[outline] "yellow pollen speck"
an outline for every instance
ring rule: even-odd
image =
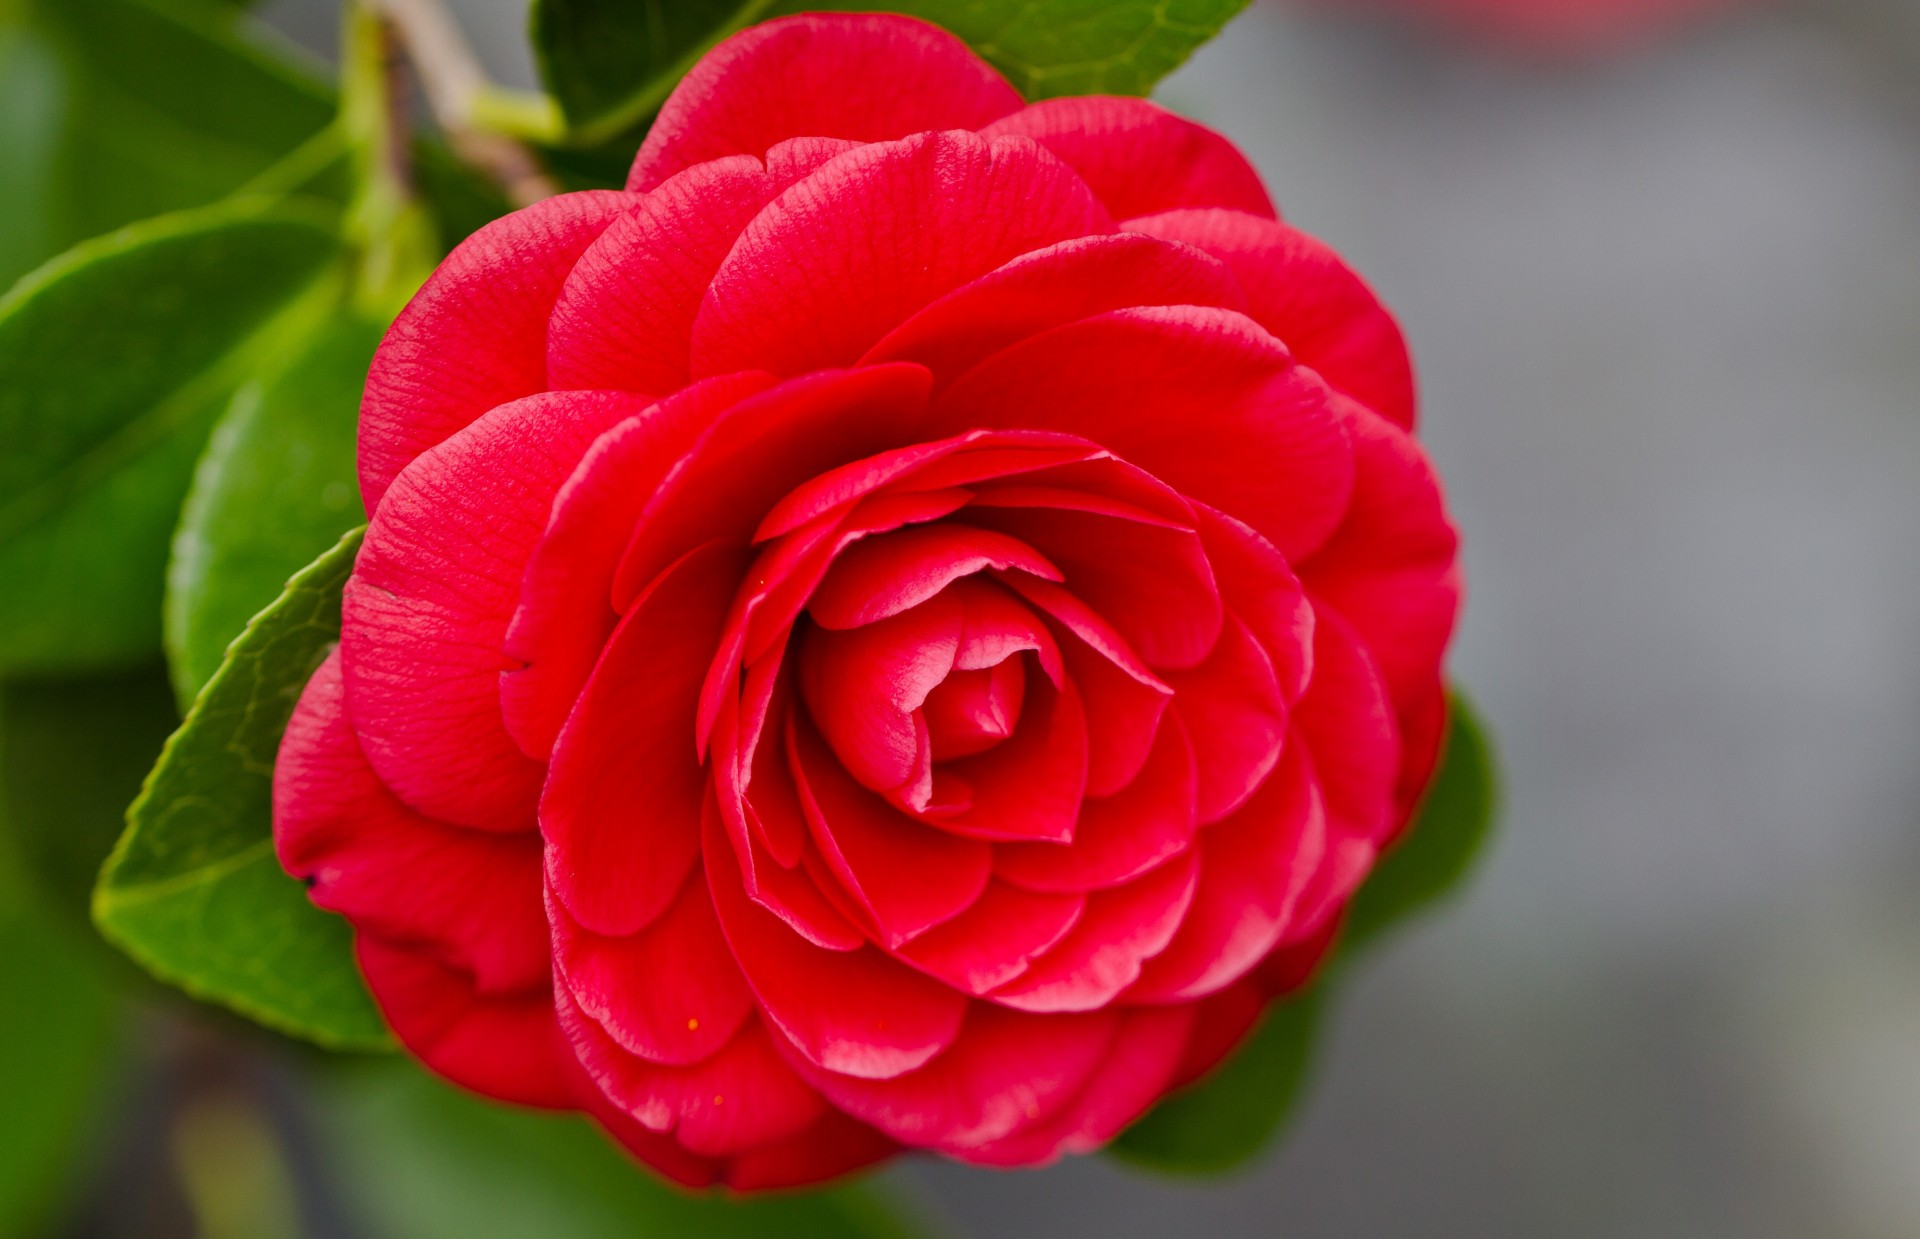
[[[699,1027],[699,1019],[690,1017],[687,1022],[687,1029],[690,1031],[697,1031]]]
[[[724,1096],[716,1094],[713,1099],[713,1104],[717,1106],[724,1104]]]

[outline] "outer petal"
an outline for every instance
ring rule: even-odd
[[[405,807],[378,781],[345,717],[338,651],[321,665],[307,685],[282,740],[274,771],[275,843],[283,868],[306,883],[312,901],[391,943],[426,952],[470,978],[478,993],[498,994],[545,986],[549,973],[548,931],[539,900],[540,846],[534,835],[488,835],[432,821]]]
[[[995,881],[967,911],[894,952],[899,958],[971,995],[980,996],[1023,972],[1030,961],[1060,942],[1080,919],[1086,902],[1079,894],[1039,894]]]
[[[734,1189],[745,1192],[805,1186],[858,1171],[898,1152],[900,1145],[873,1129],[837,1111],[829,1111],[816,1125],[787,1140],[747,1151],[732,1159],[726,1171],[726,1182]]]
[[[613,1104],[653,1131],[673,1133],[678,1143],[697,1156],[723,1156],[790,1137],[814,1124],[825,1112],[824,1102],[780,1058],[763,1026],[752,1021],[713,1056],[690,1066],[661,1066],[627,1054],[574,1004],[564,989],[559,995],[559,1021],[588,1075]]]
[[[893,328],[935,299],[1026,252],[1079,236],[1111,230],[1111,222],[1073,172],[1032,142],[1013,139],[992,143],[965,132],[943,132],[859,148],[832,160],[782,194],[750,223],[717,272],[692,330],[692,374],[700,376],[752,368],[788,375],[853,363]]]
[[[1189,246],[1155,242],[1138,234],[1105,234],[1072,239],[1022,255],[935,301],[890,332],[870,349],[862,361],[911,360],[930,368],[940,386],[994,352],[1031,335],[1092,315],[1136,306],[1190,304],[1245,309],[1245,297],[1225,265]]]
[[[635,199],[629,194],[592,191],[554,197],[489,223],[457,246],[396,319],[373,359],[361,408],[358,463],[365,510],[375,512],[389,483],[409,462],[496,406],[546,389],[546,320],[565,278],[588,245]]]
[[[894,15],[831,16],[808,14],[763,23],[728,39],[703,57],[667,99],[638,153],[629,180],[629,189],[646,192],[683,168],[728,155],[761,155],[783,139],[808,136],[879,142],[929,130],[977,128],[1020,107],[1020,95],[955,37],[930,24]]]
[[[1144,962],[1164,950],[1179,929],[1195,895],[1200,869],[1197,858],[1191,854],[1128,884],[1090,895],[1085,913],[1073,932],[1017,979],[995,991],[993,1000],[1017,1009],[1039,1013],[1093,1010],[1104,1006],[1139,977]]]
[[[964,996],[903,966],[870,946],[847,952],[820,950],[745,895],[732,849],[715,817],[709,818],[704,839],[707,874],[721,925],[769,1024],[808,1062],[839,1079],[855,1076],[877,1080],[914,1070],[952,1044],[968,1005]]]
[[[671,908],[638,934],[608,938],[582,929],[551,894],[547,904],[553,927],[553,961],[568,998],[626,1053],[656,1064],[682,1065],[706,1060],[731,1040],[752,1012],[751,996],[719,930],[704,881],[690,878]]]
[[[595,437],[615,422],[647,406],[648,398],[617,393],[546,393],[494,409],[406,467],[374,515],[343,600],[342,651],[348,706],[369,761],[399,797],[426,814],[458,824],[497,830],[530,829],[542,772],[508,735],[501,716],[499,674],[509,665],[502,646],[529,557],[544,528],[553,497]]]
[[[540,823],[548,844],[547,880],[562,904],[586,928],[611,937],[635,933],[667,910],[700,854],[700,822],[707,780],[694,748],[693,728],[697,696],[725,609],[745,559],[744,551],[710,544],[688,554],[659,578],[622,621],[559,740],[540,806]]]
[[[572,1108],[577,1102],[571,1058],[556,1021],[551,987],[545,986],[496,997],[477,994],[468,978],[429,957],[363,934],[357,939],[357,957],[366,980],[396,1036],[409,1051],[431,1069],[464,1088],[505,1101],[552,1108]]]
[[[1287,224],[1235,210],[1178,210],[1127,221],[1126,229],[1194,245],[1221,260],[1233,271],[1246,293],[1249,315],[1284,342],[1301,362],[1316,369],[1330,384],[1405,429],[1413,428],[1416,402],[1412,364],[1399,325],[1372,290],[1329,246]]]
[[[1256,172],[1231,142],[1212,130],[1178,116],[1149,101],[1132,97],[1094,96],[1042,100],[983,129],[985,136],[1020,135],[1038,140],[1080,173],[1116,220],[1179,207],[1227,207],[1272,219],[1275,210]]]
[[[796,1068],[840,1109],[904,1143],[956,1154],[1040,1124],[1066,1107],[1101,1064],[1120,1022],[1116,1011],[1037,1017],[980,1002],[969,1009],[966,1029],[950,1049],[920,1069],[891,1079],[860,1079],[823,1070],[794,1055]]]
[[[999,1166],[1032,1166],[1047,1163],[1063,1153],[1089,1154],[1107,1143],[1158,1099],[1181,1062],[1194,1018],[1189,1006],[1126,1011],[1102,1066],[1076,1098],[1052,1119],[1009,1137],[967,1150],[964,1159],[975,1164]]]
[[[1181,492],[1235,516],[1258,530],[1290,557],[1302,555],[1327,540],[1347,507],[1353,476],[1351,450],[1319,376],[1293,364],[1282,345],[1252,321],[1233,311],[1190,306],[1108,313],[1040,334],[989,357],[945,390],[933,409],[935,434],[976,427],[1021,426],[1057,430],[1090,438]]]

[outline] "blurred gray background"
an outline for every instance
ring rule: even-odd
[[[1380,954],[1340,996],[1306,1105],[1283,1145],[1254,1170],[1217,1183],[1175,1185],[1092,1159],[1016,1175],[921,1163],[889,1175],[959,1236],[1097,1237],[1711,1237],[1903,1239],[1920,1234],[1920,491],[1920,6],[1901,0],[1756,6],[1670,41],[1596,61],[1530,57],[1405,28],[1261,0],[1161,90],[1164,102],[1223,130],[1251,154],[1290,219],[1338,246],[1401,313],[1423,373],[1425,437],[1443,469],[1465,538],[1470,600],[1452,666],[1493,722],[1506,768],[1506,812],[1495,850],[1466,897]],[[468,0],[455,6],[497,76],[530,85],[521,0]],[[281,0],[268,10],[281,29],[318,48],[332,41],[333,7],[322,0]]]

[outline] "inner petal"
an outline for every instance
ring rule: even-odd
[[[1013,734],[1025,693],[1024,659],[1010,658],[986,670],[956,670],[930,692],[922,709],[935,762],[964,757],[985,752]]]

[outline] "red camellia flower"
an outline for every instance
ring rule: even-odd
[[[1336,932],[1341,910],[1428,782],[1445,725],[1440,666],[1459,600],[1455,534],[1412,426],[1415,394],[1400,332],[1371,292],[1327,247],[1280,222],[1249,164],[1220,136],[1135,98],[1064,98],[1031,104],[947,33],[897,16],[798,16],[747,30],[708,54],[666,103],[621,192],[570,193],[500,219],[459,246],[397,320],[373,364],[362,411],[359,471],[372,520],[345,596],[341,644],[307,686],[277,761],[274,830],[283,864],[354,925],[365,979],[402,1043],[442,1076],[497,1099],[586,1111],[672,1179],[753,1189],[823,1180],[911,1146],[985,1165],[1026,1165],[1093,1148],[1232,1049],[1273,995],[1300,984]]]

